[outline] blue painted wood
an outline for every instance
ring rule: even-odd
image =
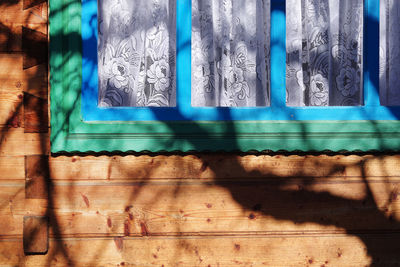
[[[364,53],[364,83],[365,105],[368,107],[380,107],[379,94],[379,27],[380,7],[379,0],[366,0],[365,16],[364,45],[365,52]]]
[[[97,107],[97,0],[82,0],[82,36],[83,44],[82,89],[82,112],[84,121],[218,121],[229,120],[238,121],[242,120],[253,121],[284,120],[397,120],[400,116],[400,107],[388,107],[380,106],[379,99],[379,0],[366,0],[365,16],[364,75],[364,99],[365,106],[357,107],[286,107],[285,101],[286,97],[285,82],[286,44],[285,38],[286,34],[285,0],[271,0],[271,106],[255,108],[191,108],[190,94],[191,80],[190,76],[191,66],[191,0],[177,1],[177,107],[173,108],[101,108]]]

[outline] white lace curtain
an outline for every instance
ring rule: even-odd
[[[269,105],[269,89],[270,80],[269,76],[270,36],[270,0],[192,0],[192,69],[191,73],[192,83],[191,96],[192,106],[219,106],[228,107],[232,106],[243,107],[265,106]]]
[[[380,15],[381,18],[380,25],[380,90],[381,104],[391,106],[396,105],[400,105],[400,0],[381,0]]]
[[[243,107],[268,106],[270,101],[270,0],[192,0],[192,72],[191,100],[193,106],[226,107],[232,106]],[[98,53],[99,107],[131,106],[170,107],[176,106],[176,0],[98,0]],[[364,0],[286,0],[287,34],[286,90],[288,106],[355,106],[363,104],[363,62]],[[380,94],[382,105],[400,105],[400,9],[400,0],[381,0],[380,73]]]
[[[354,106],[363,104],[363,10],[364,0],[286,0],[287,24],[287,105],[292,106]]]
[[[176,4],[175,0],[98,0],[98,66],[99,88],[99,106],[104,107],[129,106],[171,107],[176,105],[176,77],[175,73],[176,45]]]

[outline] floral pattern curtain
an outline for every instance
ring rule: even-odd
[[[380,15],[381,18],[380,25],[380,92],[381,104],[389,106],[400,105],[400,0],[381,0]]]
[[[227,107],[246,107],[265,106],[269,105],[270,66],[269,62],[270,54],[270,0],[192,0],[192,82],[191,100],[192,106]]]
[[[286,0],[287,24],[287,101],[287,106],[355,106],[363,104],[363,14],[364,5],[363,0]]]
[[[99,106],[104,107],[133,106],[140,107],[170,107],[176,105],[176,76],[175,72],[176,52],[176,5],[175,0],[98,0],[98,66],[99,88]]]

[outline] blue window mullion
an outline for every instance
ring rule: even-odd
[[[271,56],[270,60],[271,64],[271,86],[270,90],[271,98],[271,108],[273,109],[284,110],[286,105],[286,35],[286,13],[285,0],[271,0]]]
[[[371,107],[376,107],[380,106],[379,91],[379,40],[380,36],[379,29],[380,7],[379,0],[365,0],[364,37],[364,98],[365,102],[364,103],[366,108]]]

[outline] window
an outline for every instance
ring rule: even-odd
[[[287,21],[287,90],[287,105],[292,106],[359,106],[363,104],[363,54],[364,0],[340,1],[333,1],[319,0],[315,1],[301,0],[287,0]]]
[[[380,94],[383,105],[391,106],[400,105],[400,86],[399,88],[400,80],[400,29],[399,25],[400,17],[400,1],[386,0],[381,2],[380,11],[381,18],[380,31],[381,32],[380,39]]]
[[[98,102],[100,107],[116,107],[120,106],[141,107],[176,107],[176,2],[172,0],[157,1],[125,0],[99,0],[97,11],[98,47],[97,51],[98,79]]]
[[[269,106],[270,72],[270,0],[254,0],[242,1],[232,0],[224,1],[202,0],[192,0],[192,31],[191,42],[192,46],[191,77],[191,100],[192,106],[199,107],[246,107]]]
[[[271,18],[270,51],[264,50],[265,55],[270,53],[270,78],[267,71],[254,71],[253,61],[259,62],[263,55],[257,52],[252,60],[243,61],[252,73],[263,74],[259,85],[253,83],[248,89],[244,84],[235,87],[237,95],[242,97],[252,90],[263,102],[237,102],[238,108],[224,108],[231,105],[221,95],[221,89],[230,81],[223,81],[214,92],[220,90],[216,97],[204,97],[198,102],[191,96],[200,92],[192,90],[191,81],[195,73],[191,64],[191,37],[196,38],[192,30],[191,0],[176,1],[176,49],[176,106],[172,100],[175,93],[169,92],[168,107],[151,108],[147,107],[122,107],[104,108],[111,103],[105,102],[98,107],[97,78],[97,64],[93,64],[97,59],[97,2],[92,0],[51,0],[50,28],[51,40],[50,46],[52,125],[52,151],[141,151],[238,150],[244,151],[255,150],[343,150],[400,149],[400,125],[397,120],[400,113],[398,107],[385,107],[379,104],[378,84],[379,80],[379,46],[376,41],[379,36],[379,0],[353,1],[364,5],[365,14],[363,24],[364,44],[357,43],[357,51],[364,55],[357,60],[356,74],[363,69],[358,86],[348,87],[346,75],[352,75],[351,70],[343,71],[336,66],[336,85],[356,97],[349,102],[353,106],[337,107],[335,102],[331,107],[306,107],[313,103],[312,97],[298,101],[302,104],[286,105],[286,96],[300,89],[290,85],[291,81],[285,68],[286,59],[290,59],[291,53],[286,58],[286,27],[285,6],[294,1],[271,0]],[[316,74],[310,77],[318,89],[324,91],[325,76]],[[207,91],[204,80],[209,71],[202,65],[202,88]],[[242,53],[241,42],[233,46],[230,59],[234,58],[236,48]],[[301,77],[307,77],[302,63],[300,73]],[[236,74],[236,83],[241,83],[244,79]],[[325,95],[319,101],[327,104],[331,101],[324,100]],[[323,3],[329,0],[316,0],[310,2]],[[121,89],[118,84],[114,81],[113,88]],[[217,74],[211,70],[217,66],[210,66],[210,74]],[[309,86],[308,92],[314,92],[313,86]],[[332,43],[340,39],[330,38]],[[260,31],[267,37],[268,32]],[[219,61],[211,57],[211,62]],[[222,49],[221,55],[228,52]],[[262,69],[268,67],[267,61]],[[100,92],[100,99],[105,95]],[[163,99],[160,103],[168,104]]]

